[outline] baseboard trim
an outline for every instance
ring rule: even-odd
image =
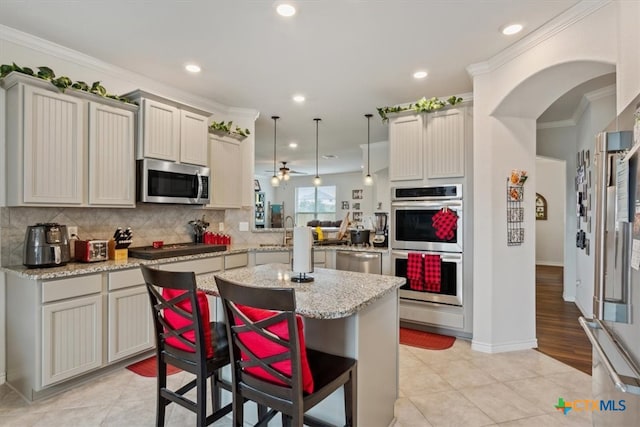
[[[574,302],[575,304],[576,300],[575,295],[573,296],[568,296],[564,294],[563,295],[563,300],[566,302]]]
[[[538,346],[536,338],[531,340],[510,342],[498,344],[494,344],[481,342],[474,340],[472,340],[471,349],[477,351],[487,353],[498,353],[525,350],[539,347]]]
[[[0,373],[0,385],[4,384],[6,381],[6,373]]]

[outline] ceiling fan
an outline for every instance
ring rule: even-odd
[[[291,174],[295,174],[304,175],[307,173],[293,170],[286,166],[287,162],[285,161],[281,161],[282,165],[279,169],[277,177],[281,180],[289,180]],[[267,170],[266,172],[272,172],[271,170]]]

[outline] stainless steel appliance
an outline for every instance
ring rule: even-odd
[[[392,250],[391,255],[392,270],[395,276],[403,277],[407,277],[408,256],[409,252],[418,252],[422,254],[440,255],[441,263],[441,279],[440,292],[432,292],[412,290],[408,283],[402,286],[399,292],[400,298],[421,301],[425,301],[460,306],[463,304],[463,284],[462,253],[445,253],[424,251],[414,251]]]
[[[381,254],[377,253],[350,251],[336,251],[336,270],[350,271],[374,274],[381,274],[382,270],[382,258]]]
[[[462,227],[463,229],[462,216],[463,212],[462,189],[462,184],[447,185],[426,187],[416,187],[406,188],[400,187],[392,189],[391,214],[391,248],[396,249],[451,252],[461,252],[463,248]],[[434,216],[444,209],[449,209],[457,215],[457,222],[456,227],[451,236],[443,238],[439,237],[433,223]]]
[[[74,240],[74,256],[77,261],[86,262],[95,262],[108,260],[108,240]]]
[[[55,223],[39,223],[32,226],[28,226],[25,235],[23,258],[23,264],[28,267],[54,267],[64,265],[70,261],[70,253],[68,233],[66,226]]]
[[[374,230],[373,247],[388,247],[388,214],[381,212],[377,212],[373,215],[375,215]]]
[[[603,133],[597,136],[594,163],[596,168],[595,203],[595,215],[596,222],[594,252],[595,263],[594,286],[594,319],[579,319],[593,346],[593,397],[599,409],[592,412],[593,426],[626,425],[637,425],[640,414],[640,196],[639,152],[630,151],[634,137],[632,131]],[[635,143],[640,145],[640,103],[633,103],[637,115]],[[622,126],[632,126],[633,122],[624,121],[628,115],[622,114],[617,122]]]
[[[202,166],[175,163],[167,161],[152,159],[137,160],[137,200],[141,202],[178,204],[207,204],[210,200],[210,169]]]

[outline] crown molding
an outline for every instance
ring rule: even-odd
[[[609,96],[616,96],[616,85],[610,85],[587,93],[585,93],[582,97],[579,104],[576,108],[571,119],[549,122],[538,122],[536,127],[539,129],[546,129],[566,127],[576,126],[584,113],[591,103]]]
[[[571,8],[551,20],[510,46],[485,61],[469,65],[466,69],[470,76],[473,77],[493,71],[498,68],[550,38],[603,7],[611,3],[613,0],[583,0]]]
[[[552,129],[557,128],[572,127],[576,125],[576,123],[572,120],[574,119],[567,119],[565,120],[556,121],[550,122],[538,122],[536,125],[536,129],[540,130],[541,129]]]
[[[134,87],[168,97],[193,106],[223,114],[231,114],[250,118],[255,120],[259,113],[256,109],[226,106],[210,99],[199,96],[156,81],[132,71],[110,64],[96,58],[41,38],[4,25],[0,24],[0,40],[4,40],[26,48],[89,68],[129,83]],[[149,87],[153,89],[144,88]]]
[[[603,98],[616,95],[616,86],[617,85],[613,84],[584,94],[584,98],[586,98],[589,102],[593,102]]]

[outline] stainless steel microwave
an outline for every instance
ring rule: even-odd
[[[137,200],[141,202],[179,204],[207,204],[210,200],[210,168],[201,166],[175,163],[163,160],[149,159],[137,160]]]

